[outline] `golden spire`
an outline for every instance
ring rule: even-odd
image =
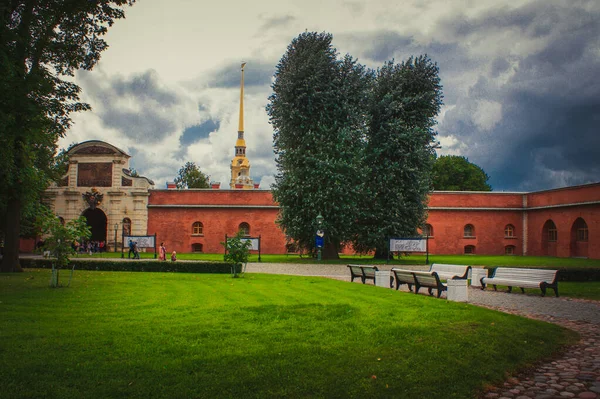
[[[246,62],[242,62],[241,67],[241,78],[240,99],[240,104],[239,121],[239,125],[238,132],[243,132],[244,130],[243,121],[244,123],[243,112],[243,107],[244,85],[244,68],[246,64]]]

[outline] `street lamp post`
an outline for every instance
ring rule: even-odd
[[[323,242],[324,232],[322,229],[323,221],[324,221],[324,217],[323,217],[320,212],[316,218],[317,228],[316,237],[316,241],[318,261],[320,262],[321,260],[321,251],[323,246]]]
[[[114,240],[114,251],[116,254],[117,250],[117,233],[119,225],[118,223],[115,223],[114,228],[115,233]]]

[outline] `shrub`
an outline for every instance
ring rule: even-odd
[[[70,265],[74,267],[78,270],[120,271],[159,272],[209,273],[218,274],[230,273],[234,264],[223,262],[161,262],[153,260],[129,260],[125,261],[113,260],[104,260],[72,259]],[[22,268],[52,268],[53,259],[21,259],[20,261]],[[241,272],[241,264],[236,267],[237,274]]]

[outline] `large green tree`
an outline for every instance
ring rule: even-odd
[[[336,50],[332,45],[332,35],[325,33],[305,32],[294,39],[276,67],[275,80],[267,109],[274,132],[274,147],[278,171],[272,190],[274,198],[281,206],[278,222],[286,234],[304,249],[314,250],[317,226],[316,218],[320,212],[324,219],[321,229],[325,230],[323,258],[337,258],[341,242],[349,240],[352,236],[358,203],[356,190],[362,179],[361,161],[365,135],[364,110],[367,103],[367,91],[370,77],[368,71],[349,56],[339,58]]]
[[[435,160],[433,168],[433,186],[434,190],[454,191],[491,191],[492,187],[487,183],[489,177],[482,168],[475,164],[468,161],[468,159],[462,156],[447,155],[449,156],[441,156]]]
[[[426,219],[426,208],[427,196],[431,189],[431,173],[436,143],[433,128],[442,103],[442,92],[438,67],[426,56],[418,56],[396,65],[392,60],[377,70],[368,111],[369,115],[367,142],[364,158],[366,177],[361,187],[362,203],[356,228],[357,235],[354,241],[354,248],[363,252],[375,250],[375,257],[386,258],[388,251],[387,241],[391,237],[411,237],[416,235],[418,227],[423,225]]]
[[[5,238],[5,251],[0,271],[18,270],[18,249],[21,217],[28,204],[39,200],[39,196],[50,180],[57,140],[64,135],[71,124],[70,113],[90,109],[89,105],[79,101],[80,88],[71,79],[77,69],[91,70],[98,61],[102,52],[108,47],[102,37],[116,20],[124,17],[123,5],[132,5],[135,0],[8,0],[0,2],[0,92],[5,94],[0,97],[0,184],[2,191],[0,202],[6,203],[3,218]]]
[[[209,177],[200,171],[199,167],[193,162],[187,162],[178,172],[178,174],[174,181],[178,189],[189,188],[209,188]]]

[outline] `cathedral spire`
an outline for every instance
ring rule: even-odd
[[[246,64],[244,61],[241,65],[240,103],[238,135],[235,146],[235,155],[231,163],[231,172],[230,189],[252,189],[256,188],[250,176],[250,165],[249,161],[246,157],[246,146],[244,136],[244,107],[243,103],[244,93],[244,69]]]
[[[243,134],[244,128],[244,115],[243,108],[244,86],[244,68],[247,62],[243,62],[241,65],[241,76],[240,95],[240,99],[239,120],[239,125],[238,132],[242,132]],[[242,133],[242,137],[243,139],[243,135]]]

